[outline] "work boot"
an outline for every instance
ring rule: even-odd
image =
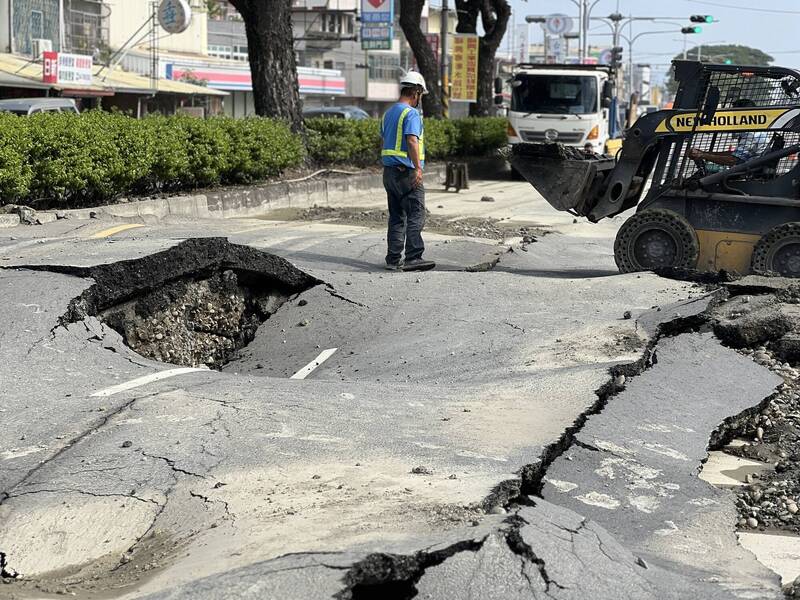
[[[385,268],[386,270],[395,271],[399,271],[403,269],[403,262],[401,261],[397,263],[393,263],[387,262],[385,264]]]
[[[402,271],[423,271],[433,269],[437,264],[433,261],[427,260],[420,258],[405,261],[405,263],[402,267]]]

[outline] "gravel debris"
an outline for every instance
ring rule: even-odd
[[[448,235],[500,240],[515,237],[523,237],[523,243],[531,243],[550,232],[533,226],[503,225],[499,219],[489,218],[453,218],[448,216],[431,214],[429,211],[426,216],[425,230]],[[385,228],[388,218],[388,210],[344,207],[315,206],[307,209],[280,209],[267,214],[265,219],[274,220],[324,221],[370,227]],[[493,197],[491,200],[481,200],[485,202],[494,201]]]

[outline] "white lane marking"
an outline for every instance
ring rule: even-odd
[[[130,380],[130,381],[97,391],[90,396],[95,397],[107,397],[125,391],[132,389],[157,381],[192,372],[201,371],[207,371],[210,369],[204,368],[196,368],[184,367],[161,371]]]
[[[337,348],[330,348],[332,349],[327,349],[321,352],[315,359],[291,376],[290,379],[304,379],[329,358],[337,351]]]

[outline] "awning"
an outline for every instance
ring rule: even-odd
[[[23,57],[6,53],[0,53],[0,87],[16,87],[34,89],[54,89],[71,96],[104,96],[122,93],[150,95],[154,93],[167,93],[183,95],[226,96],[226,92],[184,82],[159,78],[157,90],[152,89],[149,78],[125,71],[118,67],[110,71],[98,65],[94,68],[93,85],[83,86],[56,84],[47,84],[42,81],[42,64],[28,60]]]
[[[184,62],[166,63],[166,77],[173,80],[189,75],[193,78],[206,81],[209,88],[232,91],[252,91],[252,80],[249,66],[245,62],[244,67],[222,66]],[[346,95],[346,81],[340,71],[331,69],[316,69],[297,67],[300,93],[304,95]]]

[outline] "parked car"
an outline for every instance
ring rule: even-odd
[[[354,106],[344,106],[340,107],[332,107],[310,108],[303,111],[304,118],[313,118],[320,117],[359,120],[370,118],[370,115],[362,109]]]
[[[0,111],[7,112],[22,116],[26,116],[37,113],[48,112],[56,112],[79,113],[78,109],[74,100],[69,98],[43,98],[25,98],[0,100]]]

